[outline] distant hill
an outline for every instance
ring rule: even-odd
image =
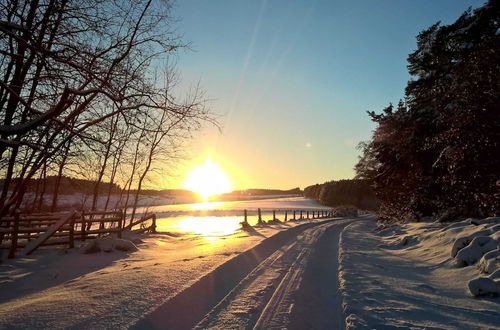
[[[236,190],[232,192],[224,194],[217,195],[210,198],[210,200],[218,201],[233,200],[241,200],[257,198],[261,197],[284,196],[302,196],[303,192],[299,187],[287,190],[271,189],[255,189]]]

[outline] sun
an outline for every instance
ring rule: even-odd
[[[194,167],[187,177],[184,184],[184,188],[198,193],[205,201],[212,195],[225,193],[231,191],[231,183],[228,177],[222,170],[219,165],[208,158],[205,163]]]

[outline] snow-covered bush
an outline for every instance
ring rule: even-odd
[[[500,281],[496,281],[488,277],[479,277],[469,281],[468,286],[471,293],[475,296],[498,296],[500,293]]]
[[[129,252],[137,251],[138,249],[134,244],[134,243],[128,240],[121,239],[109,237],[104,238],[99,238],[87,242],[80,247],[80,251],[85,254],[88,254],[100,252],[112,252],[113,250]]]
[[[350,206],[341,206],[333,209],[333,217],[358,217],[358,210],[356,207]]]
[[[483,255],[479,262],[478,267],[479,268],[481,272],[490,274],[494,273],[496,269],[500,270],[500,249],[496,248],[498,249],[490,251],[489,252]]]
[[[478,236],[473,239],[468,246],[465,247],[458,251],[456,258],[457,265],[462,266],[466,266],[474,264],[486,253],[493,250],[497,248],[497,241],[492,238],[488,236]]]
[[[471,218],[448,226],[443,230],[452,233],[462,233],[463,236],[459,237],[455,240],[451,250],[451,255],[457,265],[462,267],[476,264],[481,273],[491,274],[487,277],[483,275],[473,279],[468,282],[468,288],[471,294],[475,296],[496,296],[500,295],[500,218],[496,217],[490,217],[483,219],[475,219]]]
[[[489,228],[487,227],[489,223],[484,223],[486,227],[485,229],[476,231],[472,234],[465,236],[460,237],[457,239],[455,241],[452,248],[451,255],[454,259],[456,257],[458,252],[469,245],[475,237],[484,236],[490,236],[498,242],[500,237],[500,224],[496,224]],[[446,228],[451,228],[457,225],[461,225],[461,223],[457,223]],[[490,222],[494,224],[496,222]],[[488,251],[495,249],[493,248]],[[486,219],[491,219],[490,217]],[[472,222],[469,223],[473,224]]]

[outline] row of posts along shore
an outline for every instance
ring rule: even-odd
[[[313,211],[305,210],[283,210],[284,214],[283,222],[292,221],[314,219],[327,218],[333,216],[333,210],[311,210]],[[265,222],[262,217],[262,212],[260,208],[257,208],[257,214],[258,220],[257,224],[264,224]],[[249,226],[248,221],[248,210],[244,208],[244,219],[241,225]],[[272,219],[269,221],[276,222],[281,221],[276,216],[277,211],[272,209]]]

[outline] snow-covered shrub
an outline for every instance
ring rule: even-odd
[[[454,244],[453,244],[451,253],[451,257],[455,258],[458,252],[459,251],[468,245],[469,245],[472,239],[471,240],[468,236],[466,237],[461,237],[455,240]]]
[[[454,242],[451,253],[451,257],[456,257],[457,253],[463,248],[469,245],[472,240],[476,237],[483,236],[490,236],[498,242],[500,238],[500,224],[497,224],[491,227],[483,229],[484,230],[477,231],[470,235],[466,236],[460,237]],[[454,225],[447,227],[450,228]],[[490,217],[486,219],[491,219]],[[486,223],[486,227],[487,225],[489,223]]]
[[[358,210],[356,207],[350,206],[341,206],[333,209],[333,217],[358,217]]]
[[[475,263],[486,253],[497,248],[497,241],[492,238],[488,236],[478,236],[473,239],[468,246],[458,251],[456,258],[456,262],[458,266],[466,266],[471,265]]]
[[[492,279],[488,277],[479,277],[469,281],[468,286],[469,290],[473,296],[498,296],[500,293],[500,282]]]
[[[127,240],[121,239],[114,239],[113,242],[113,246],[115,250],[128,252],[129,251],[137,251],[138,249],[133,242]]]
[[[479,262],[478,267],[481,271],[481,272],[490,274],[494,273],[497,269],[500,269],[500,249],[496,248],[498,249],[490,251],[489,252],[483,255]]]
[[[138,250],[134,243],[128,240],[121,239],[109,237],[104,238],[98,238],[94,240],[87,242],[80,247],[80,251],[85,254],[88,254],[100,252],[111,252],[114,250],[129,252],[137,251]]]

